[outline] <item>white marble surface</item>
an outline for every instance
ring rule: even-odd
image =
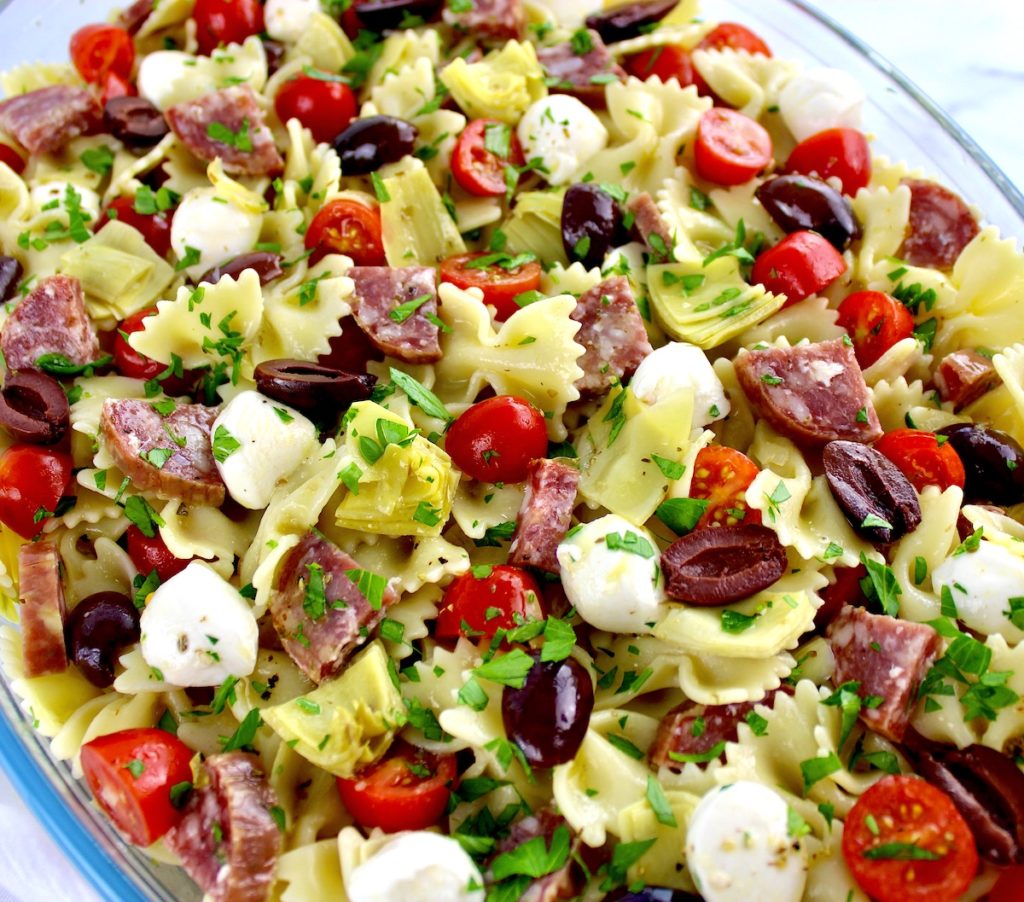
[[[969,132],[1017,186],[1024,187],[1024,60],[1019,47],[1020,34],[1024,34],[1024,7],[1013,0],[971,0],[969,10],[958,0],[816,0],[822,10],[872,45],[901,69]],[[8,781],[0,771],[0,902],[50,902],[73,899],[77,902],[98,902],[97,896],[74,871],[14,793]]]

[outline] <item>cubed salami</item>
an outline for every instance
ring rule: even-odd
[[[164,499],[180,499],[190,504],[221,505],[225,498],[225,486],[218,472],[212,450],[211,429],[219,410],[196,404],[180,405],[165,417],[149,402],[135,399],[109,399],[104,402],[100,423],[101,434],[116,464],[139,491],[151,492]]]
[[[18,567],[21,605],[20,612],[22,646],[26,676],[33,677],[65,671],[68,663],[64,638],[64,624],[67,612],[60,572],[60,559],[56,545],[51,542],[36,542],[20,546],[18,554]]]
[[[538,49],[537,56],[548,78],[551,91],[572,94],[590,106],[601,108],[605,106],[605,85],[610,81],[623,81],[626,73],[613,57],[597,32],[589,29],[582,29],[573,34],[573,40]]]
[[[991,359],[973,350],[965,349],[952,352],[941,360],[935,374],[935,383],[944,402],[952,402],[956,410],[968,405],[999,385],[1002,381],[995,369]]]
[[[185,102],[169,108],[165,114],[168,124],[182,143],[199,159],[209,161],[220,158],[227,173],[234,175],[269,175],[282,171],[284,162],[274,143],[273,135],[265,123],[263,113],[252,90],[246,84],[218,90],[192,101]]]
[[[521,0],[466,0],[459,3],[446,5],[443,14],[445,22],[458,30],[472,35],[477,41],[489,43],[503,43],[509,40],[517,40],[523,37],[525,29],[525,15]]]
[[[437,317],[436,272],[432,267],[414,266],[404,267],[364,266],[351,268],[346,274],[354,280],[357,304],[354,314],[357,323],[377,348],[388,355],[410,363],[425,363],[437,361],[441,356],[438,326],[427,317]]]
[[[868,727],[894,741],[901,741],[908,725],[917,690],[940,647],[939,634],[930,626],[897,619],[887,615],[875,615],[860,607],[846,606],[829,625],[827,635],[835,660],[834,682],[837,686],[849,681],[860,683],[859,693],[862,698],[874,697],[882,699],[876,706],[862,705],[859,715]]]
[[[655,739],[648,752],[648,761],[653,769],[668,767],[679,771],[684,763],[671,758],[672,754],[701,756],[706,755],[722,742],[738,740],[738,725],[754,708],[754,702],[743,702],[724,705],[706,706],[697,705],[691,702],[685,702],[666,713],[661,720]],[[770,706],[770,698],[763,701]]]
[[[508,836],[500,840],[496,848],[499,855],[515,850],[536,837],[543,837],[546,846],[550,846],[553,834],[561,827],[572,830],[566,820],[552,808],[542,808],[511,825]],[[555,902],[577,898],[583,882],[581,874],[576,874],[571,857],[567,864],[555,871],[535,879],[525,888],[519,898],[519,902]],[[569,849],[573,853],[579,848],[579,839],[573,834]]]
[[[52,153],[59,150],[74,138],[98,129],[102,121],[102,111],[90,93],[84,88],[66,85],[52,85],[10,98],[0,103],[0,129],[10,135],[32,154]]]
[[[634,226],[644,242],[651,256],[651,262],[659,263],[671,260],[675,241],[655,202],[648,192],[640,192],[631,196],[627,202],[626,211],[634,216]]]
[[[524,498],[518,514],[515,534],[509,550],[509,563],[521,566],[531,566],[552,573],[559,573],[559,567],[556,552],[570,526],[580,475],[577,468],[556,460],[536,459],[530,463],[525,488]]]
[[[910,189],[911,199],[907,234],[897,255],[914,265],[946,269],[952,267],[965,247],[981,230],[972,212],[958,195],[946,188],[930,180],[906,179],[901,183]]]
[[[813,344],[751,351],[736,358],[735,365],[739,382],[756,412],[782,434],[801,444],[819,446],[838,439],[867,443],[881,437],[882,430],[851,344],[837,339]]]

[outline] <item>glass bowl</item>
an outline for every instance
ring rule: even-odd
[[[759,0],[758,4],[708,0],[704,5],[709,18],[741,20],[763,36],[777,55],[846,70],[858,78],[868,94],[865,129],[877,135],[876,150],[924,169],[981,209],[987,221],[998,226],[1005,236],[1024,237],[1024,197],[980,147],[885,59],[804,0]],[[70,767],[51,758],[46,740],[33,731],[29,715],[21,709],[4,677],[0,674],[0,762],[25,802],[102,897],[117,902],[144,900],[198,900],[202,895],[180,870],[153,862],[145,853],[122,842],[104,815],[92,805],[84,785],[71,776]],[[112,0],[13,0],[0,8],[0,50],[7,65],[24,60],[65,61],[68,36],[82,24],[107,19]]]

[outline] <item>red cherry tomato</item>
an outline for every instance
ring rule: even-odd
[[[161,582],[166,581],[186,568],[191,559],[179,559],[171,553],[158,532],[151,538],[146,537],[138,527],[131,525],[127,531],[127,550],[133,564],[145,576],[155,569]]]
[[[436,625],[436,635],[441,638],[456,638],[463,636],[473,639],[481,637],[492,638],[498,629],[511,629],[526,619],[539,619],[544,615],[540,604],[541,590],[535,579],[526,571],[519,567],[510,565],[497,565],[478,578],[473,572],[460,575],[447,587]]]
[[[137,93],[136,89],[132,82],[120,75],[113,72],[109,72],[104,77],[102,81],[102,88],[100,101],[101,105],[105,105],[110,99],[125,96],[135,96]]]
[[[350,87],[344,83],[304,75],[286,81],[279,90],[274,100],[275,111],[283,124],[293,117],[311,131],[315,142],[330,143],[346,127],[357,113],[356,98]]]
[[[624,67],[629,74],[644,80],[652,76],[658,76],[663,83],[675,77],[683,88],[698,82],[690,53],[684,47],[673,45],[662,45],[624,58]]]
[[[948,795],[916,776],[886,776],[860,796],[846,820],[842,843],[843,856],[857,882],[866,893],[879,902],[954,902],[966,890],[978,867],[978,855],[971,831]]]
[[[814,622],[816,629],[823,629],[835,618],[843,607],[860,601],[865,597],[859,581],[868,575],[865,565],[861,564],[854,567],[835,567],[836,582],[819,591],[824,603],[816,613]]]
[[[129,841],[138,846],[150,846],[180,820],[181,814],[172,802],[171,791],[175,787],[192,781],[190,762],[194,752],[173,734],[154,728],[134,728],[99,736],[81,747],[81,764],[84,777],[97,803]]]
[[[436,755],[398,740],[394,742],[383,759],[371,765],[351,779],[338,778],[337,785],[342,801],[355,820],[365,828],[378,827],[389,833],[424,829],[435,824],[445,812],[457,772],[455,755]]]
[[[43,512],[54,512],[71,479],[72,461],[68,454],[49,448],[25,444],[14,444],[0,455],[0,521],[23,538],[30,538],[41,531]]]
[[[141,354],[131,347],[122,333],[129,335],[144,330],[144,319],[157,313],[156,307],[150,307],[136,313],[126,319],[119,325],[114,342],[113,354],[115,365],[122,375],[137,379],[150,380],[161,374],[167,369],[166,365]]]
[[[321,208],[314,217],[305,235],[305,248],[315,250],[310,261],[314,263],[329,253],[345,254],[353,259],[355,265],[363,266],[384,265],[386,261],[382,240],[380,215],[377,210],[357,201],[345,199],[333,200]]]
[[[919,492],[929,485],[937,485],[943,490],[952,486],[965,487],[965,469],[959,456],[950,442],[943,440],[940,445],[938,436],[930,432],[907,428],[895,430],[884,435],[874,444],[874,448],[894,463]]]
[[[706,35],[698,45],[698,49],[730,49],[746,51],[752,54],[760,54],[771,57],[771,50],[763,40],[751,30],[740,24],[732,22],[723,22]]]
[[[839,305],[837,323],[847,330],[853,342],[856,357],[862,367],[867,367],[875,362],[896,343],[912,335],[914,325],[913,318],[908,309],[893,297],[882,292],[865,290],[856,292],[846,297]]]
[[[525,479],[530,461],[545,456],[548,447],[544,416],[527,401],[518,397],[505,395],[489,398],[473,405],[460,415],[447,433],[446,450],[458,468],[474,479],[489,482],[519,482]]]
[[[696,457],[689,497],[708,500],[708,507],[698,522],[696,528],[743,524],[761,524],[761,515],[759,511],[748,508],[745,498],[745,492],[760,471],[756,464],[741,452],[727,446],[710,445],[701,449]]]
[[[541,273],[540,263],[536,261],[526,262],[509,270],[498,263],[478,267],[474,262],[493,255],[481,253],[468,253],[449,258],[440,264],[440,279],[464,289],[475,287],[483,291],[485,304],[494,305],[496,319],[503,322],[520,309],[515,299],[518,295],[539,289]]]
[[[737,111],[718,107],[714,107],[703,114],[698,125],[694,153],[694,157],[697,173],[702,178],[720,185],[739,185],[748,181],[769,165],[772,159],[773,147],[770,135],[759,123]]]
[[[26,164],[26,160],[15,150],[7,144],[0,143],[0,162],[4,163],[10,167],[15,173],[20,174],[24,171]]]
[[[795,147],[786,162],[784,171],[818,176],[823,179],[837,177],[842,184],[843,193],[852,196],[869,183],[872,170],[871,155],[867,140],[861,131],[850,128],[833,128],[810,136]]]
[[[170,249],[171,224],[173,216],[171,211],[146,214],[136,212],[133,198],[122,196],[116,198],[107,205],[101,218],[97,225],[98,230],[110,219],[116,219],[138,230],[152,249],[160,256],[166,257]]]
[[[85,81],[94,84],[102,84],[108,74],[114,74],[126,79],[131,75],[135,57],[134,45],[131,37],[125,29],[110,24],[90,24],[73,33],[70,43],[70,55],[74,66]]]
[[[451,164],[452,174],[459,185],[468,192],[476,196],[503,196],[507,191],[506,170],[509,165],[520,166],[525,162],[522,149],[514,130],[507,125],[493,120],[478,119],[470,122],[458,137],[452,155]],[[499,149],[502,153],[489,149],[488,144]]]
[[[258,34],[264,30],[263,6],[256,0],[196,0],[192,15],[196,23],[197,37],[200,54],[209,55],[222,43],[242,43],[248,36]]]
[[[1024,866],[1005,868],[1001,873],[996,883],[987,896],[987,902],[1020,902],[1024,897]]]
[[[799,231],[790,234],[780,242],[759,255],[752,269],[752,282],[762,284],[772,293],[786,295],[787,299],[785,306],[789,306],[813,294],[818,293],[846,271],[846,262],[840,253],[825,239],[813,232]]]

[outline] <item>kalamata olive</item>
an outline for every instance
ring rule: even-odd
[[[677,0],[648,0],[648,2],[638,2],[615,6],[600,12],[593,13],[586,18],[586,26],[598,32],[604,42],[608,44],[636,37],[643,33],[644,26],[650,26],[664,18],[677,4]]]
[[[264,37],[262,40],[263,46],[267,61],[267,65],[268,75],[273,75],[280,67],[283,64],[286,51],[284,44],[278,41]]]
[[[138,148],[150,147],[156,144],[170,131],[161,111],[146,99],[136,96],[118,96],[107,101],[103,112],[104,129],[129,147]]]
[[[623,217],[618,203],[597,185],[590,183],[580,183],[572,185],[565,193],[561,217],[561,230],[564,249],[570,261],[579,260],[588,268],[600,266],[606,254],[614,245],[622,229]]]
[[[980,424],[960,423],[939,429],[937,434],[946,436],[964,464],[966,478],[964,491],[966,502],[989,502],[1002,506],[1009,506],[1024,501],[1024,450],[1013,437],[1001,431]]]
[[[663,553],[661,563],[667,594],[672,598],[702,606],[724,605],[750,596],[769,587],[783,575],[787,566],[786,552],[774,531],[759,525],[738,525],[696,530],[676,540]]]
[[[368,374],[354,374],[304,361],[292,359],[277,359],[259,363],[255,369],[255,379],[258,390],[263,394],[307,413],[339,411],[355,402],[369,399],[378,378]]]
[[[7,301],[15,295],[22,275],[22,267],[20,262],[15,258],[7,256],[0,256],[0,301]]]
[[[63,389],[56,379],[42,372],[27,371],[8,374],[0,393],[0,423],[15,440],[28,443],[46,445],[58,443],[65,435],[69,425],[69,402]]]
[[[815,231],[840,250],[846,249],[851,240],[860,237],[861,231],[849,200],[822,180],[801,174],[788,174],[766,180],[756,191],[756,196],[775,222],[787,233],[805,230]]]
[[[558,661],[542,662],[535,653],[535,661],[522,688],[504,687],[502,698],[502,717],[506,734],[522,751],[528,763],[536,767],[551,767],[572,760],[584,739],[589,723],[594,701],[592,680],[586,669],[573,658]]]
[[[391,116],[377,115],[355,120],[334,139],[333,145],[340,158],[342,173],[347,176],[371,173],[387,163],[395,162],[412,152],[418,133],[417,127],[410,122]]]
[[[826,478],[833,496],[851,524],[860,535],[872,542],[885,543],[894,541],[917,528],[921,521],[921,511],[916,491],[905,475],[887,458],[879,452],[861,443],[846,441],[834,441],[825,446],[822,457]]]
[[[701,902],[701,896],[681,890],[666,887],[646,886],[641,889],[632,891],[625,887],[614,891],[604,897],[604,902]]]
[[[116,655],[123,647],[140,640],[140,613],[129,597],[116,592],[106,591],[91,595],[79,602],[69,615],[65,628],[65,640],[69,657],[89,681],[100,688],[105,688],[113,684]]]
[[[241,255],[227,262],[213,268],[203,275],[199,281],[214,284],[226,275],[236,279],[247,269],[252,269],[256,271],[262,287],[282,275],[283,271],[281,266],[282,258],[278,253],[259,251]]]
[[[442,5],[441,0],[357,0],[353,4],[354,11],[365,28],[378,32],[413,26],[402,24],[415,17],[427,23],[435,18]]]

